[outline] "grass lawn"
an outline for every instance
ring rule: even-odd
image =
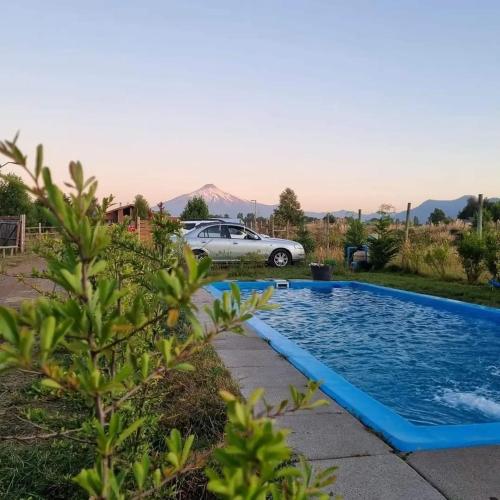
[[[469,302],[496,307],[500,307],[500,290],[494,289],[486,284],[471,285],[464,281],[452,280],[443,281],[430,277],[397,272],[365,272],[349,273],[343,272],[334,275],[333,280],[349,280],[366,282],[396,288]],[[240,265],[216,269],[213,274],[219,275],[223,278],[250,280],[271,278],[284,279],[310,279],[311,275],[308,267],[304,265],[296,265],[282,269],[278,269],[261,265],[250,265],[246,266]]]

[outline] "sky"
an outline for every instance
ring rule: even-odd
[[[113,192],[117,201],[126,203],[140,192],[153,204],[212,183],[235,196],[275,204],[282,189],[292,187],[306,210],[364,209],[371,212],[384,202],[401,209],[428,199],[450,199],[481,192],[488,196],[500,196],[500,2],[496,0],[336,1],[332,0],[172,1],[4,1],[0,1],[0,139],[9,139],[20,129],[19,144],[32,159],[36,143],[45,144],[46,160],[57,180],[66,180],[68,160],[82,160],[86,172],[99,178],[101,196]]]

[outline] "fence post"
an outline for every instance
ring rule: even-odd
[[[38,229],[39,239],[41,238],[42,230],[42,226],[40,221],[38,224]]]
[[[136,220],[136,228],[139,241],[141,240],[141,218],[138,216]]]
[[[483,221],[483,194],[479,194],[478,197],[478,201],[479,207],[478,211],[477,232],[477,233],[480,238],[482,237]]]
[[[358,209],[358,221],[361,222],[362,213],[362,209]]]
[[[274,220],[274,219],[273,215],[270,216],[271,222],[271,228],[272,236],[274,239],[275,235]]]
[[[326,251],[328,255],[329,251],[329,217],[328,213],[325,219],[324,218],[325,223],[325,227],[326,247]]]
[[[286,238],[289,239],[289,221],[287,221],[286,226]]]
[[[25,216],[24,214],[20,216],[21,225],[20,238],[20,249],[21,253],[25,253],[25,241],[26,221],[26,214]]]
[[[407,205],[406,215],[405,224],[405,242],[408,241],[409,233],[409,224],[411,207],[411,203],[409,202]]]

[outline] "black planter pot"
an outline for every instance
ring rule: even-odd
[[[330,265],[311,265],[310,267],[312,275],[313,280],[320,281],[330,281],[332,278],[332,270]]]

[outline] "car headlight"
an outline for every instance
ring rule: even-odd
[[[296,244],[295,246],[294,244],[294,249],[300,250],[304,250],[303,246],[300,244]]]

